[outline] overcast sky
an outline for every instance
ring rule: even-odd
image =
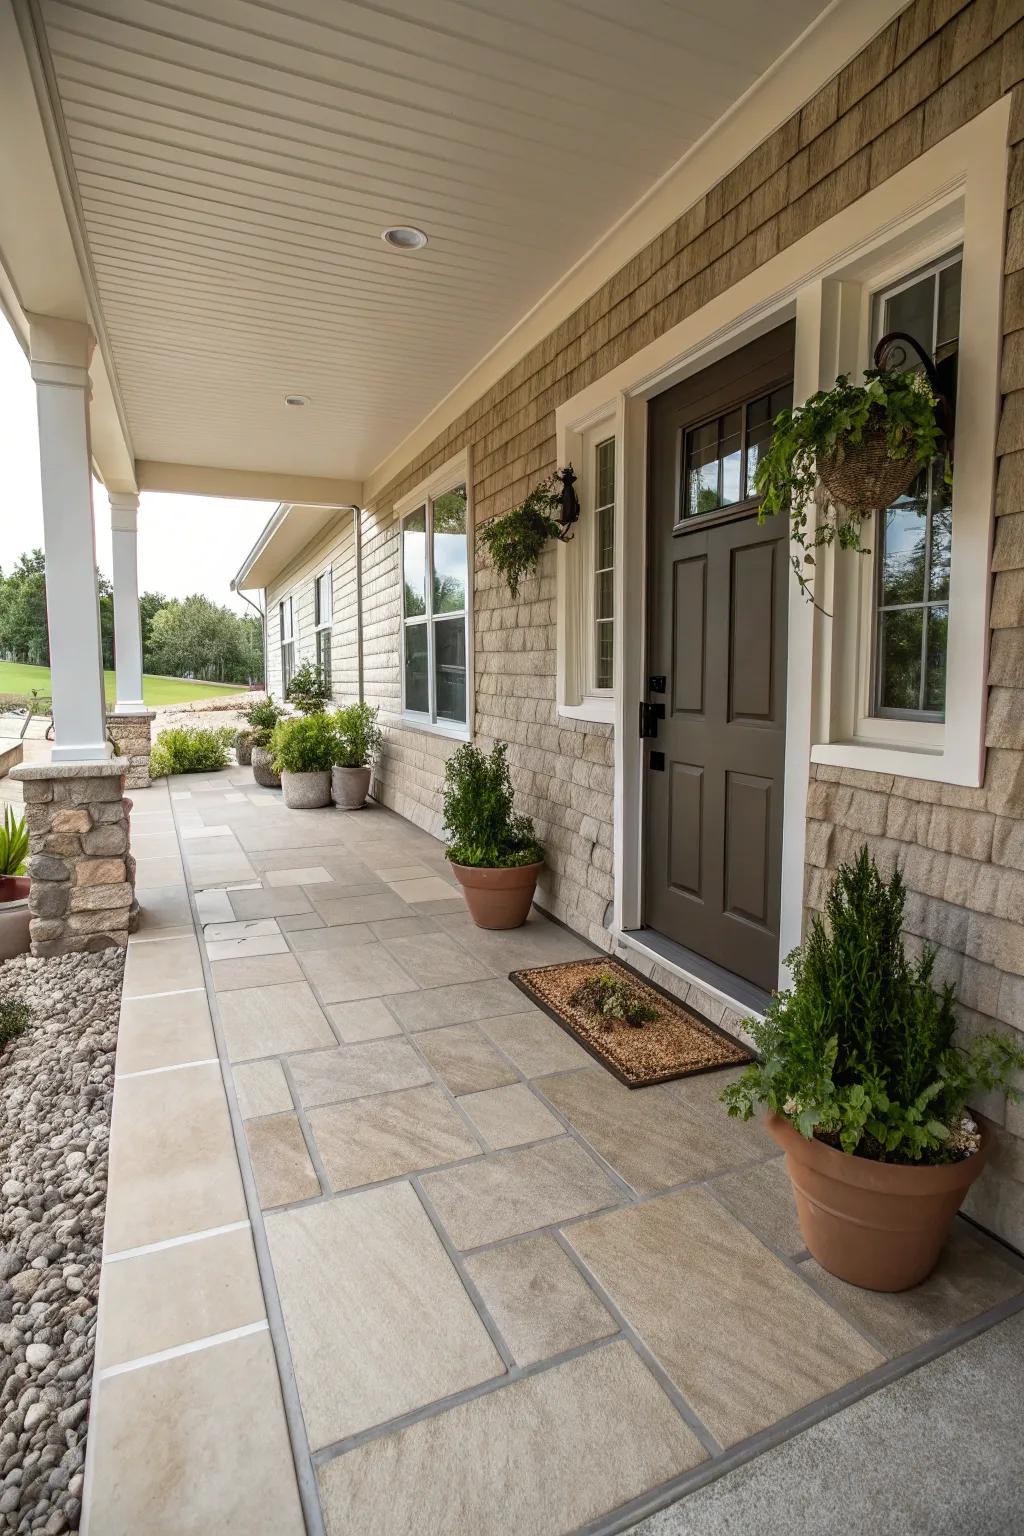
[[[272,510],[273,504],[147,493],[140,500],[138,549],[140,590],[159,591],[172,598],[200,591],[219,603],[247,612],[245,603],[230,591],[230,581]],[[27,362],[6,320],[0,314],[0,570],[9,571],[20,553],[44,545],[34,390]],[[110,512],[102,486],[94,482],[94,510],[98,567],[111,576]]]

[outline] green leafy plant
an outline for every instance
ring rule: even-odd
[[[275,772],[301,773],[329,771],[336,760],[338,744],[334,721],[320,712],[296,718],[281,720],[274,729],[270,745]]]
[[[730,1115],[748,1120],[760,1103],[791,1122],[804,1137],[827,1140],[845,1152],[880,1161],[931,1164],[955,1161],[977,1147],[979,1133],[964,1109],[973,1094],[998,1089],[1019,1097],[1011,1084],[1014,1072],[1024,1067],[1024,1050],[1008,1036],[991,1034],[975,1037],[966,1048],[955,1044],[954,989],[933,990],[934,951],[926,947],[916,963],[907,958],[901,937],[905,890],[898,872],[885,882],[865,846],[853,862],[839,867],[822,916],[816,916],[804,946],[789,957],[793,988],[774,996],[762,1022],[746,1021],[761,1056],[721,1095]]]
[[[530,818],[514,813],[514,795],[507,760],[507,744],[498,741],[487,756],[470,742],[460,746],[446,762],[443,795],[443,825],[448,838],[447,857],[454,863],[479,868],[512,868],[542,861],[544,855]]]
[[[29,1006],[19,999],[8,997],[0,999],[0,1047],[4,1046],[23,1033],[31,1022],[32,1014]]]
[[[789,516],[791,539],[803,550],[791,559],[801,591],[810,598],[816,550],[837,543],[843,548],[862,552],[861,523],[878,506],[836,505],[829,497],[817,497],[821,508],[812,523],[811,512],[823,465],[841,466],[851,450],[875,435],[884,436],[885,452],[890,460],[910,461],[907,479],[928,466],[941,450],[943,435],[935,414],[938,402],[927,379],[918,371],[867,370],[862,384],[853,383],[847,374],[839,376],[830,390],[817,392],[802,405],[782,412],[775,420],[770,444],[759,460],[755,473],[755,489],[761,500],[759,519],[781,513]]]
[[[513,598],[517,598],[522,577],[535,571],[544,548],[549,540],[560,536],[561,526],[552,514],[561,508],[560,491],[556,492],[555,487],[560,484],[557,475],[553,475],[533,489],[520,505],[508,513],[493,520],[481,529],[479,536],[494,567],[504,579]]]
[[[25,819],[18,817],[9,805],[5,808],[2,827],[0,827],[0,877],[13,877],[21,875],[25,870],[29,847],[29,835]]]
[[[276,724],[284,717],[284,711],[269,697],[251,704],[243,713],[252,734],[252,742],[254,746],[267,747]]]
[[[228,765],[228,748],[233,744],[235,733],[230,727],[211,729],[199,727],[174,727],[160,732],[153,746],[150,761],[151,777],[215,771]]]
[[[286,699],[295,705],[303,715],[309,716],[325,712],[332,699],[331,685],[320,665],[307,661],[297,668],[288,685],[286,692]]]
[[[635,1027],[640,1027],[659,1018],[659,1012],[645,998],[638,986],[605,972],[589,978],[570,996],[572,1004],[597,1017],[609,1028],[616,1021]]]
[[[379,751],[383,740],[383,734],[378,722],[378,709],[364,701],[342,707],[335,713],[334,720],[337,742],[337,754],[334,761],[340,766],[354,768],[368,766]]]

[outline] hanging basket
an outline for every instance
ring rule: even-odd
[[[901,459],[893,458],[889,452],[884,428],[865,430],[859,443],[847,442],[828,453],[819,455],[817,462],[818,477],[832,503],[850,513],[862,516],[887,509],[910,488],[922,468],[913,453]]]

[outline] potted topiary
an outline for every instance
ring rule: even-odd
[[[332,793],[336,805],[343,810],[362,808],[368,794],[373,760],[380,748],[383,737],[378,721],[378,710],[364,701],[340,708],[335,714],[336,752],[332,775]]]
[[[789,958],[793,987],[774,996],[762,1021],[746,1023],[761,1056],[721,1095],[731,1115],[747,1120],[761,1103],[769,1108],[768,1128],[785,1152],[804,1239],[811,1253],[825,1269],[850,1283],[876,1290],[901,1291],[922,1281],[936,1265],[954,1216],[985,1163],[989,1137],[965,1108],[973,1095],[995,1089],[1012,1093],[1012,1073],[1024,1066],[1024,1050],[1008,1036],[980,1035],[963,1048],[955,1044],[954,989],[933,990],[934,951],[926,946],[916,963],[906,956],[901,935],[905,890],[898,872],[886,883],[865,847],[853,863],[839,867],[822,916],[815,916],[806,943]]]
[[[30,939],[28,901],[30,881],[24,874],[29,848],[29,837],[25,820],[16,816],[9,805],[4,812],[3,823],[0,827],[0,961],[28,951]]]
[[[487,756],[468,742],[457,749],[446,763],[443,797],[444,828],[448,836],[447,857],[463,890],[471,917],[477,926],[490,929],[506,929],[521,926],[528,917],[544,855],[530,818],[513,813],[514,798],[507,761],[507,744],[497,742]]]
[[[337,746],[334,724],[324,713],[315,714],[279,721],[272,734],[271,747],[274,770],[280,774],[285,805],[294,809],[318,808],[331,805],[331,772]]]
[[[255,781],[263,787],[279,789],[281,782],[280,777],[273,768],[273,759],[270,750],[270,742],[274,728],[284,716],[284,711],[269,697],[251,704],[244,712],[251,736],[250,760]]]
[[[331,685],[320,665],[306,661],[296,669],[287,687],[285,697],[304,715],[324,713],[332,700]]]
[[[774,421],[771,441],[759,459],[755,473],[755,489],[761,500],[759,519],[782,512],[789,517],[791,539],[804,551],[791,559],[802,592],[809,597],[816,550],[837,542],[841,548],[859,550],[862,520],[891,506],[943,449],[943,405],[926,375],[918,370],[867,369],[862,385],[841,374],[830,389],[813,394],[803,405],[782,412]],[[820,514],[809,529],[808,512],[820,485]]]

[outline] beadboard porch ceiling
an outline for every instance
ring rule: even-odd
[[[74,187],[125,424],[136,460],[363,479],[567,271],[709,130],[829,7],[820,0],[690,0],[686,6],[654,0],[395,0],[387,6],[360,0],[96,0],[33,0],[29,6]],[[380,232],[395,223],[419,226],[430,236],[426,249],[410,255],[385,247]],[[285,405],[289,393],[309,397],[304,409]]]

